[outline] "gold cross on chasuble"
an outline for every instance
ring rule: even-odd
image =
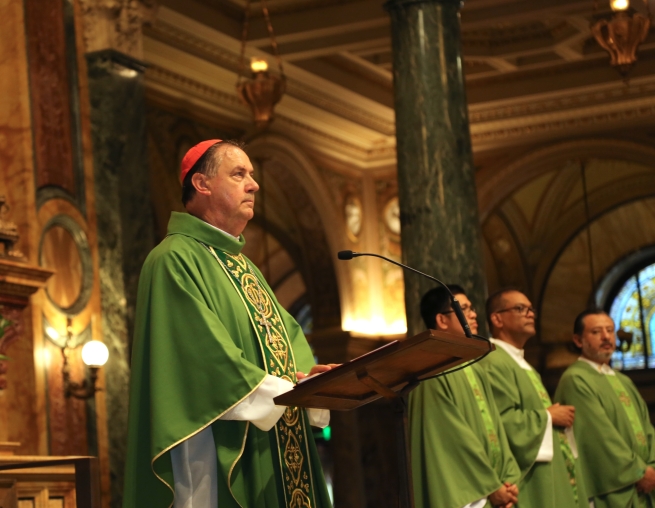
[[[205,245],[225,272],[243,302],[259,344],[263,362],[268,374],[296,383],[296,367],[290,340],[285,327],[275,303],[244,256],[240,254],[235,256]],[[316,507],[308,441],[309,426],[305,411],[296,407],[288,407],[275,426],[281,475],[286,508],[311,508]]]

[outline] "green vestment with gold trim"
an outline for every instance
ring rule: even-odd
[[[615,380],[609,380],[610,376],[599,372],[591,365],[582,361],[576,361],[563,374],[555,395],[555,400],[560,403],[574,405],[576,409],[574,428],[578,449],[583,466],[583,476],[588,494],[593,497],[596,508],[655,508],[655,494],[639,495],[635,483],[642,478],[647,466],[655,466],[655,431],[650,421],[648,408],[632,381],[627,376],[615,371]],[[636,432],[623,403],[629,404],[640,428]],[[618,381],[625,392],[622,402],[609,381]]]
[[[318,456],[304,410],[299,410],[296,431],[303,446],[294,448],[291,470],[284,465],[284,438],[280,442],[280,429],[289,434],[289,427],[278,424],[267,433],[244,421],[227,421],[218,419],[255,391],[267,374],[282,376],[284,372],[272,371],[264,360],[265,345],[261,341],[263,326],[259,329],[229,274],[208,248],[247,263],[275,308],[269,316],[290,347],[287,377],[295,381],[295,369],[307,373],[315,363],[311,351],[299,325],[279,304],[259,271],[240,252],[246,242],[231,238],[196,217],[174,212],[169,223],[167,238],[150,253],[143,267],[139,282],[131,376],[128,445],[123,508],[166,508],[172,504],[174,480],[169,450],[210,425],[216,447],[218,470],[218,508],[285,508],[301,502],[296,508],[327,508],[331,506]],[[301,471],[300,484],[310,496],[291,495],[289,477]],[[275,356],[284,356],[283,346],[276,345]]]
[[[511,450],[521,470],[521,479],[519,483],[519,508],[588,508],[587,495],[582,481],[577,481],[580,476],[580,460],[575,460],[576,477],[576,490],[572,488],[565,457],[560,444],[560,433],[553,429],[553,459],[548,462],[535,462],[546,431],[548,416],[543,401],[528,374],[503,348],[498,348],[472,367],[483,371],[487,374],[493,390],[494,398],[504,426]]]
[[[416,508],[461,508],[468,504],[484,498],[501,487],[504,482],[515,483],[519,480],[520,472],[509,447],[500,417],[493,400],[493,395],[485,374],[469,368],[422,382],[409,396],[409,417],[413,480]],[[465,370],[474,376],[475,387],[481,400],[477,399]],[[487,413],[483,419],[481,404]]]

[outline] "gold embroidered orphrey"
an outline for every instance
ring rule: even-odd
[[[278,311],[269,294],[263,287],[246,258],[240,254],[235,256],[205,245],[231,279],[245,306],[261,346],[264,363],[269,374],[296,383],[296,367],[290,342],[286,329]],[[307,439],[308,424],[305,412],[296,407],[288,407],[275,426],[285,498],[287,508],[309,508],[316,507],[312,474],[309,459],[309,445]]]

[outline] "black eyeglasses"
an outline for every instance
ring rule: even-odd
[[[521,316],[527,316],[529,312],[532,312],[535,318],[537,317],[537,310],[532,307],[519,304],[515,306],[495,311],[492,313],[501,313],[511,311],[515,311]]]
[[[465,315],[469,315],[476,312],[474,308],[469,306],[465,307],[462,307],[462,311]],[[440,314],[448,314],[456,312],[452,309],[447,311],[441,312],[438,313]]]

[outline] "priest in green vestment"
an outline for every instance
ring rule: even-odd
[[[512,452],[521,470],[519,501],[518,506],[524,508],[574,508],[589,507],[580,472],[580,465],[571,427],[574,421],[575,409],[571,406],[552,404],[539,375],[524,358],[524,345],[535,333],[535,312],[527,296],[517,290],[501,290],[487,300],[487,316],[497,350],[472,367],[484,371],[488,376]]]
[[[609,364],[616,345],[615,324],[605,312],[593,309],[582,312],[575,320],[573,341],[581,350],[581,357],[569,367],[562,376],[554,398],[563,404],[573,404],[576,408],[574,430],[583,466],[583,477],[587,492],[592,497],[596,508],[655,508],[655,431],[650,421],[648,407],[631,380],[626,376],[612,369]]]
[[[500,418],[485,374],[469,367],[423,382],[409,395],[409,417],[413,483],[416,508],[477,508],[496,506],[510,508],[517,501],[518,491],[516,484],[521,474],[510,450]],[[421,302],[421,312],[427,328],[463,334],[463,330],[452,309],[449,292],[441,287],[426,292]],[[459,301],[473,333],[477,332],[476,313],[461,287],[451,284],[450,289]]]
[[[310,349],[298,323],[281,307],[259,270],[241,252],[245,242],[241,233],[254,214],[254,196],[259,187],[253,178],[253,165],[237,143],[210,139],[191,148],[182,161],[183,202],[189,213],[172,213],[167,236],[147,257],[140,276],[132,360],[124,508],[327,508],[330,502],[309,424],[327,425],[329,412],[276,406],[272,400],[308,374],[329,370],[331,366],[316,366]]]

